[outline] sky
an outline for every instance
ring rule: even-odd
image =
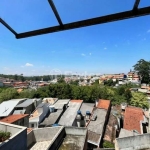
[[[1,24],[0,25],[0,74],[22,74],[26,76],[57,74],[88,74],[86,75],[95,74],[122,73],[128,73],[133,66],[140,59],[150,60],[150,15],[141,17],[108,23],[70,30],[36,36],[20,39],[16,39],[14,35]],[[5,21],[18,33],[59,25],[53,13],[47,0],[8,0],[0,0],[0,17]],[[116,0],[74,0],[53,0],[63,23],[67,23],[101,16],[119,12],[131,10],[135,0],[128,0],[124,1]],[[150,0],[142,0],[139,6],[139,8],[150,6]]]

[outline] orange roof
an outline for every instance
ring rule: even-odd
[[[98,103],[97,108],[103,109],[107,109],[107,111],[110,105],[110,100],[106,100],[100,99]]]
[[[23,91],[23,89],[18,89],[17,92],[19,93]]]
[[[15,122],[25,117],[29,116],[29,114],[13,114],[15,115],[11,115],[7,117],[0,120],[0,122],[10,123],[10,124]]]
[[[132,130],[136,130],[140,133],[141,133],[140,122],[142,120],[144,120],[143,116],[144,114],[142,109],[141,108],[133,107],[129,106],[131,107],[127,107],[125,110],[124,119],[124,126],[123,128],[130,131]]]
[[[82,100],[70,100],[70,102],[81,103],[84,101]]]

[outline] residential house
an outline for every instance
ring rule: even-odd
[[[38,105],[38,106],[32,114],[30,115],[29,120],[29,128],[38,128],[39,124],[44,120],[49,111],[49,104],[47,103],[42,103]]]
[[[27,128],[25,127],[20,126],[12,124],[4,123],[5,122],[0,122],[0,131],[8,132],[12,133],[11,134],[10,138],[9,138],[3,142],[0,142],[0,150],[27,150]]]
[[[104,134],[105,128],[106,128],[106,124],[108,119],[110,108],[111,105],[110,100],[104,100],[100,99],[96,105],[96,107],[93,111],[92,115],[89,122],[87,126],[88,132],[88,147],[91,148],[95,148],[100,146],[101,141]]]
[[[70,100],[71,99],[61,99],[57,101],[56,102],[55,104],[50,106],[50,112],[49,116],[48,116],[43,120],[44,121],[40,123],[39,127],[50,127],[54,125],[55,124],[57,124],[64,111],[65,111]]]
[[[27,99],[13,99],[11,100],[5,101],[0,104],[0,118],[6,117],[12,114],[13,114],[13,112],[16,106],[26,100]]]
[[[77,126],[77,123],[76,118],[77,112],[80,108],[83,102],[83,100],[71,100],[68,105],[68,108],[67,109],[61,117],[58,123],[59,125],[66,126]]]
[[[29,127],[29,114],[14,114],[16,115],[11,115],[7,117],[0,120],[0,122],[8,123],[22,126]]]
[[[33,99],[28,99],[26,100],[22,103],[17,105],[15,108],[15,110],[13,114],[31,114],[35,109],[35,107]]]
[[[4,86],[2,81],[0,79],[0,87],[3,87]]]
[[[144,117],[144,113],[142,109],[141,108],[129,106],[130,107],[126,107],[124,117],[124,123],[123,128],[130,131],[134,130],[140,134],[146,133],[147,131],[146,127],[148,122],[145,116]]]

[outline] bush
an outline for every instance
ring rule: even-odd
[[[104,141],[103,144],[103,148],[114,148],[114,144],[107,141]]]
[[[0,142],[2,142],[8,139],[11,135],[11,133],[9,132],[0,131]]]

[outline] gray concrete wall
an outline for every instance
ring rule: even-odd
[[[7,140],[1,143],[0,144],[0,150],[27,150],[27,128],[23,127],[10,124],[2,123],[0,123],[0,130],[7,131],[8,131],[12,133],[10,138]]]
[[[150,148],[150,134],[148,133],[149,134],[145,134],[128,137],[122,138],[117,138],[115,142],[115,149],[118,150],[123,150],[128,149],[132,150],[135,149],[133,150],[145,149]]]
[[[53,142],[50,147],[49,150],[56,150],[61,146],[59,145],[63,142],[62,141],[64,138],[66,134],[65,131],[64,127],[57,137],[53,139]]]
[[[86,136],[87,132],[87,128],[81,128],[69,127],[65,127],[65,130],[66,134],[75,135],[81,135]]]
[[[35,137],[33,131],[31,131],[31,132],[27,134],[27,147],[29,147],[34,143],[36,142]]]
[[[60,131],[62,130],[62,127],[47,127],[49,128],[44,128],[34,129],[33,131],[35,138],[35,139],[37,142],[47,140],[52,140],[59,132]]]

